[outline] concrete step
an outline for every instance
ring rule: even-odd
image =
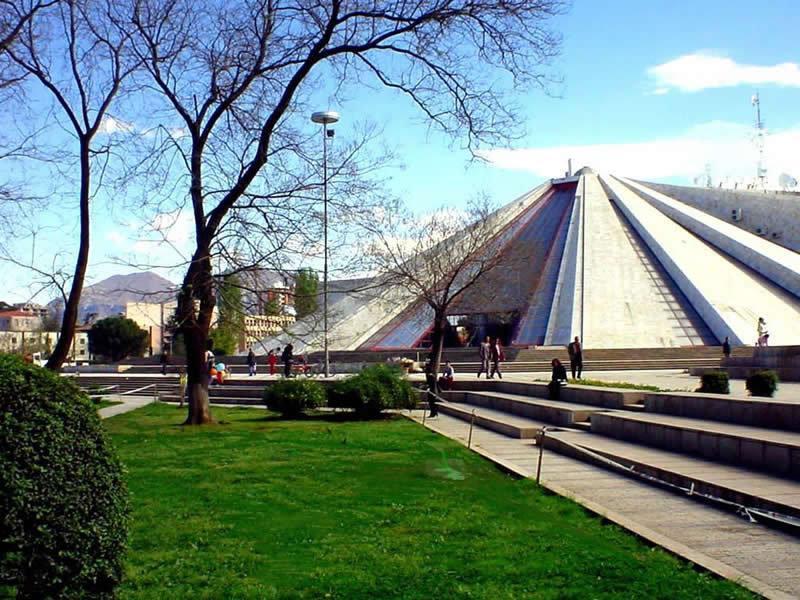
[[[228,397],[218,397],[210,396],[209,399],[210,404],[226,404],[248,406],[264,406],[264,402],[261,398],[243,397],[232,396]],[[159,398],[162,402],[179,403],[179,396],[175,393],[167,393],[169,394],[160,395]]]
[[[720,359],[658,359],[654,360],[638,359],[625,360],[595,361],[588,362],[584,361],[583,373],[587,376],[593,371],[644,370],[667,370],[701,368],[720,368]],[[549,372],[552,364],[548,361],[522,361],[506,362],[501,365],[501,372],[505,373],[520,372]],[[476,373],[481,363],[475,362],[453,363],[456,373],[463,374]]]
[[[497,432],[510,437],[521,439],[533,439],[546,424],[536,420],[507,413],[489,408],[477,407],[473,405],[455,402],[441,402],[437,404],[439,412],[455,417],[469,423],[474,416],[474,425]]]
[[[560,394],[559,402],[573,403],[598,407],[621,409],[633,404],[643,404],[646,392],[633,390],[577,385],[569,385],[562,388]],[[488,391],[534,398],[549,398],[549,392],[547,383],[541,382],[517,382],[502,380],[493,380],[481,379],[464,376],[454,382],[454,391]]]
[[[610,468],[604,461],[597,459],[584,450],[597,454],[633,470],[684,489],[715,497],[747,507],[777,512],[800,519],[800,482],[758,472],[738,466],[720,464],[712,461],[663,450],[646,447],[591,433],[564,431],[554,431],[545,437],[545,447],[580,460]]]
[[[773,429],[780,429],[800,432],[800,403],[765,399],[733,397],[728,395],[683,392],[679,394],[671,393],[653,393],[646,396],[644,401],[646,412],[712,420]]]
[[[222,385],[213,385],[209,386],[209,395],[212,397],[237,397],[256,398],[260,399],[263,398],[263,387],[249,386],[230,384],[226,382]]]
[[[800,478],[800,433],[781,431],[701,419],[695,419],[668,415],[622,411],[611,411],[594,413],[591,419],[591,432],[631,442],[687,454],[715,461],[746,466],[760,472],[767,472],[796,478]]]
[[[569,427],[578,422],[586,422],[592,414],[603,409],[596,406],[557,401],[514,394],[491,391],[477,391],[459,392],[445,392],[445,397],[453,401],[512,414],[562,426]]]

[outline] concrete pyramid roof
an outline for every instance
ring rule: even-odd
[[[479,298],[461,297],[453,308],[453,314],[513,313],[516,319],[510,341],[514,345],[564,345],[578,334],[589,348],[661,347],[718,344],[727,336],[733,344],[755,344],[758,317],[766,318],[772,344],[800,344],[800,195],[674,186],[640,182],[583,168],[574,176],[547,182],[495,212],[499,250],[524,259],[512,268],[493,271],[491,285],[501,291],[488,307]],[[341,292],[332,306],[330,337],[331,349],[351,350],[412,348],[420,344],[433,322],[430,309],[401,293],[377,294],[361,283],[361,291]],[[308,350],[322,347],[315,326],[299,323],[294,333],[297,341]]]

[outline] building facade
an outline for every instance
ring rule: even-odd
[[[0,312],[0,331],[5,332],[32,332],[41,328],[43,321],[43,315],[36,312],[16,309],[14,310]]]
[[[0,352],[20,354],[34,354],[38,353],[44,356],[48,356],[56,344],[60,336],[60,332],[24,331],[0,331]],[[73,343],[67,360],[85,362],[90,360],[88,337],[87,332],[77,331],[73,338]]]

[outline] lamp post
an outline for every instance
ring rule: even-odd
[[[329,343],[328,336],[328,201],[327,186],[328,182],[327,171],[327,138],[334,136],[334,131],[327,126],[336,123],[339,119],[339,114],[332,111],[321,111],[312,113],[311,121],[318,124],[322,124],[323,142],[323,237],[324,253],[323,276],[323,318],[324,340],[324,374],[326,378],[330,376]]]

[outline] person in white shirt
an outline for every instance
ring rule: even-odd
[[[759,317],[757,327],[758,339],[757,346],[764,347],[768,346],[769,338],[769,334],[766,322],[763,317]]]

